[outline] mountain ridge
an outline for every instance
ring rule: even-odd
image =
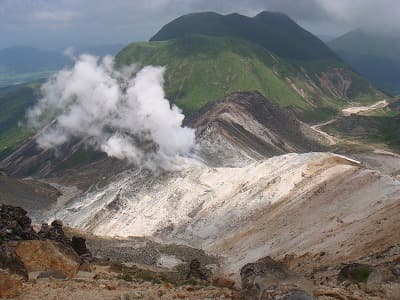
[[[273,12],[263,11],[252,18],[235,13],[226,15],[209,12],[205,13],[196,13],[185,15],[174,20],[162,27],[149,41],[158,41],[176,38],[191,34],[199,34],[219,36],[232,36],[241,37],[260,45],[278,55],[285,58],[294,59],[316,60],[317,59],[338,59],[338,57],[321,41],[313,35],[299,26],[285,14]]]

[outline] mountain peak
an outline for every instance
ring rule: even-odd
[[[279,12],[264,11],[251,18],[237,13],[226,15],[222,15],[210,12],[190,14],[178,18],[167,24],[149,40],[152,41],[158,41],[174,39],[189,35],[199,34],[211,36],[224,36],[239,37],[250,41],[263,47],[281,57],[298,60],[338,60],[337,56],[321,41],[316,37],[301,27],[286,15]]]

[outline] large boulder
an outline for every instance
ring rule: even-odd
[[[314,299],[311,294],[313,287],[309,281],[302,277],[292,273],[288,269],[285,265],[276,261],[269,257],[265,257],[253,263],[246,264],[241,270],[240,274],[242,283],[242,294],[244,298],[249,300],[254,299],[261,299],[265,300],[274,299],[282,299],[289,300],[293,299],[306,300],[310,300]]]
[[[23,241],[19,242],[15,250],[18,257],[19,257],[28,273],[34,272],[51,271],[55,270],[59,271],[69,278],[71,278],[77,273],[79,266],[79,258],[72,248],[66,246],[59,242],[46,240],[44,241]]]

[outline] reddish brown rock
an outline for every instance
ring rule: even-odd
[[[7,273],[3,272],[0,271],[0,298],[10,298],[18,296],[21,292],[22,288],[22,279],[14,275],[11,275]]]
[[[177,298],[180,299],[186,299],[187,298],[187,294],[186,294],[182,292],[178,292],[176,295]]]
[[[24,265],[25,269],[29,272],[33,272],[55,270],[62,272],[66,277],[71,278],[77,273],[79,266],[79,258],[75,252],[71,249],[58,242],[48,240],[44,241],[35,241],[21,241],[15,249],[16,253]]]
[[[212,279],[212,284],[217,287],[223,287],[231,289],[234,287],[235,283],[236,282],[228,278],[222,277],[216,277]]]

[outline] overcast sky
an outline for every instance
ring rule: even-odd
[[[44,48],[64,48],[70,46],[85,46],[116,43],[128,43],[133,41],[148,40],[162,25],[183,14],[202,11],[215,11],[223,13],[238,12],[247,15],[252,16],[263,10],[272,10],[286,13],[305,28],[318,35],[336,36],[354,28],[363,27],[368,27],[380,30],[391,30],[400,28],[400,0],[0,0],[0,48],[16,45],[26,45]]]

